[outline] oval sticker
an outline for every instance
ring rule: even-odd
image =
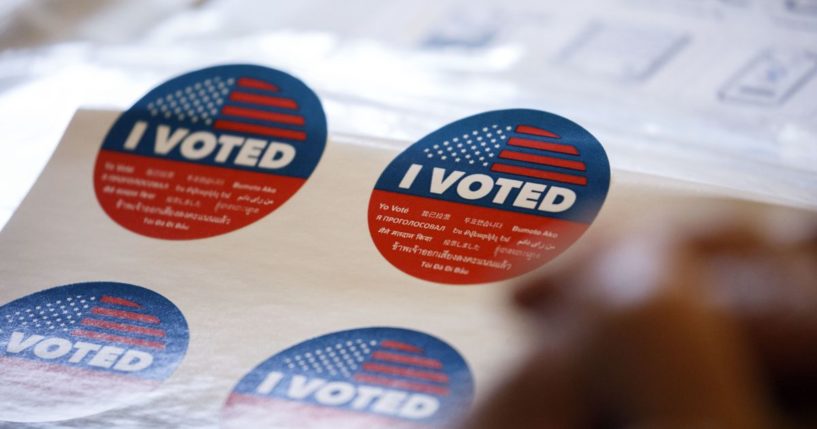
[[[196,71],[175,78],[155,88],[119,117],[105,138],[97,159],[94,174],[95,194],[104,211],[116,222],[133,232],[155,238],[176,240],[206,238],[230,232],[253,223],[280,207],[303,185],[317,165],[325,147],[327,137],[326,120],[319,98],[298,79],[279,71],[255,65],[224,65]]]
[[[365,328],[332,333],[303,342],[273,356],[256,367],[239,382],[226,402],[222,414],[222,428],[273,427],[281,429],[339,428],[350,429],[379,427],[402,428],[442,427],[467,412],[472,400],[474,388],[469,368],[458,352],[440,339],[416,331],[394,328]]]
[[[109,282],[89,282],[56,287],[21,298],[0,307],[0,393],[0,420],[20,422],[55,421],[91,415],[122,405],[154,388],[171,375],[184,357],[188,344],[188,328],[184,317],[175,305],[160,295],[147,289],[129,284]]]
[[[450,284],[471,284],[505,280],[535,269],[556,257],[576,241],[589,226],[602,206],[609,187],[610,169],[604,149],[590,133],[575,123],[554,114],[534,110],[515,109],[482,113],[454,122],[426,136],[399,155],[389,164],[378,180],[370,198],[368,217],[370,233],[377,248],[388,261],[407,274],[429,281]]]

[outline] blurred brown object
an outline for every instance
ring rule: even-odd
[[[626,228],[586,249],[554,272],[520,287],[513,299],[535,322],[538,346],[516,372],[480,405],[464,427],[469,429],[612,428],[817,428],[817,217],[812,213],[737,205],[707,222],[688,222],[659,217],[639,222],[638,228]]]

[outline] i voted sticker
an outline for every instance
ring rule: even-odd
[[[467,411],[471,403],[474,389],[470,369],[458,352],[440,339],[416,331],[394,328],[365,328],[332,333],[300,343],[264,361],[241,380],[228,398],[222,413],[222,428],[267,427],[281,429],[366,429],[376,427],[403,428],[429,428],[444,427]]]
[[[160,295],[147,289],[129,284],[109,282],[89,282],[56,287],[21,298],[0,307],[0,421],[28,422],[61,420],[91,415],[125,404],[153,389],[173,373],[185,355],[188,343],[188,328],[183,315],[172,303]]]
[[[327,138],[326,119],[320,102],[316,95],[299,80],[285,73],[265,67],[249,65],[225,65],[199,70],[175,78],[155,88],[119,117],[105,138],[97,159],[94,174],[95,194],[103,209],[115,221],[132,232],[155,238],[176,240],[206,238],[230,232],[253,223],[277,209],[296,193],[313,172],[323,152]]]
[[[449,284],[470,284],[505,280],[537,268],[560,254],[577,240],[591,224],[603,204],[610,183],[610,168],[604,149],[592,135],[580,126],[560,116],[535,110],[515,109],[482,113],[454,122],[426,136],[399,155],[387,167],[377,182],[370,198],[368,217],[370,233],[377,248],[388,261],[407,274],[430,281]]]

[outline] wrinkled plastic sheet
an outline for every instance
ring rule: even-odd
[[[535,2],[459,1],[333,2],[316,0],[296,3],[252,1],[108,2],[84,0],[67,9],[58,2],[8,3],[4,11],[5,49],[0,56],[0,128],[9,149],[0,162],[0,206],[6,219],[22,198],[47,159],[71,115],[80,105],[124,109],[150,88],[176,74],[212,64],[241,62],[258,63],[294,73],[315,89],[323,99],[333,134],[370,137],[401,148],[449,121],[484,110],[513,107],[534,107],[572,118],[598,136],[610,153],[614,170],[644,173],[716,190],[726,195],[803,207],[817,208],[816,162],[817,86],[817,14],[811,2],[732,0],[728,1],[622,0],[611,2]]]

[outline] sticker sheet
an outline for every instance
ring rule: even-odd
[[[0,378],[4,383],[0,408],[0,427],[73,428],[144,427],[146,421],[158,427],[228,428],[245,426],[246,418],[272,422],[281,427],[364,428],[376,423],[398,427],[439,427],[462,416],[527,347],[515,319],[508,314],[509,283],[490,283],[463,288],[407,275],[383,257],[372,240],[368,219],[369,200],[380,175],[399,153],[346,143],[327,145],[319,165],[297,193],[273,212],[231,230],[198,229],[188,220],[195,237],[175,227],[135,227],[121,219],[173,220],[173,214],[115,211],[116,204],[142,199],[133,190],[153,192],[135,185],[150,168],[188,177],[173,161],[114,151],[121,159],[98,160],[109,131],[123,116],[113,112],[79,111],[34,188],[0,235]],[[99,194],[100,162],[119,172],[109,201]],[[222,167],[229,181],[246,173]],[[176,195],[154,193],[166,203]]]
[[[554,261],[582,236],[600,212],[610,186],[610,166],[600,142],[581,126],[551,113],[522,109],[485,112],[444,125],[400,153],[361,142],[331,142],[320,100],[303,82],[286,73],[260,66],[236,65],[207,68],[178,76],[152,90],[124,113],[79,111],[40,178],[0,236],[0,421],[12,427],[79,428],[127,427],[276,428],[443,428],[459,420],[528,347],[507,305],[509,288],[523,276]]]

